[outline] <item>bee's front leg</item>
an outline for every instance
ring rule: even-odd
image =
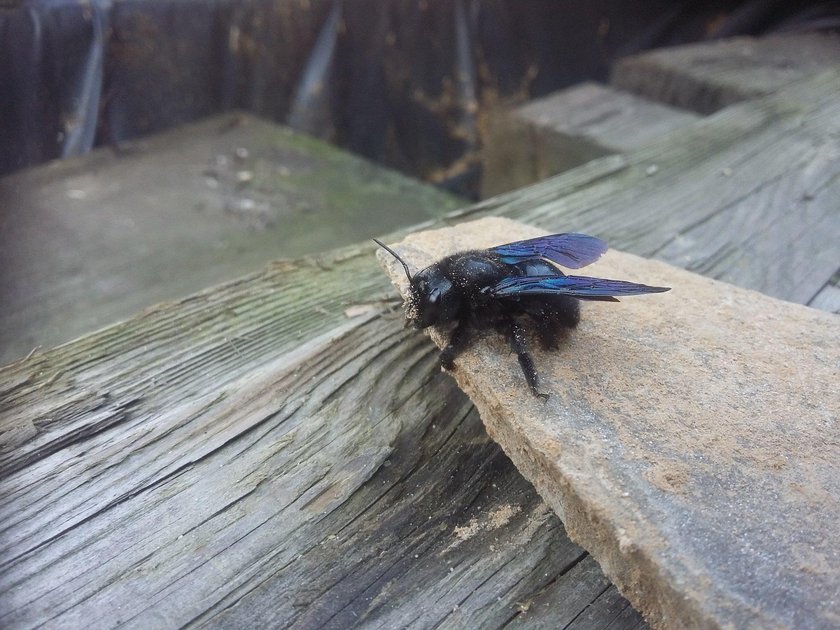
[[[459,321],[455,328],[452,332],[447,346],[440,353],[439,358],[441,367],[447,370],[451,370],[455,369],[454,360],[469,344],[471,335],[468,327],[463,321]]]

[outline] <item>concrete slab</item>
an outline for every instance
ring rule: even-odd
[[[563,520],[572,538],[588,549],[630,602],[656,627],[837,627],[840,622],[840,420],[840,317],[685,272],[660,262],[612,251],[584,271],[588,274],[674,287],[669,293],[623,299],[621,303],[584,304],[582,322],[555,353],[533,350],[543,389],[551,394],[546,403],[532,396],[506,343],[495,335],[486,336],[456,361],[455,378],[476,404],[490,433]],[[485,219],[455,227],[414,234],[394,247],[417,269],[448,253],[540,235],[541,231],[506,219]],[[403,271],[383,251],[381,258],[400,290],[406,289]],[[445,338],[433,331],[432,338],[440,346]]]

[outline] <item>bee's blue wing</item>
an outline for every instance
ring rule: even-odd
[[[588,235],[576,233],[566,233],[546,236],[507,244],[489,249],[500,256],[503,262],[511,264],[534,258],[544,258],[569,268],[577,269],[595,262],[608,248],[607,244],[600,239]]]
[[[654,287],[631,282],[615,280],[576,276],[525,276],[506,278],[488,290],[491,295],[501,298],[512,298],[524,296],[545,295],[568,295],[582,299],[597,300],[607,300],[620,296],[625,296],[664,292],[670,289],[665,287]]]

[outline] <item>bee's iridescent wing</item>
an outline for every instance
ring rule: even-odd
[[[486,291],[491,295],[498,298],[516,298],[526,296],[549,295],[567,295],[581,299],[614,301],[616,297],[665,292],[671,289],[666,287],[656,287],[625,281],[577,276],[527,276],[506,278]]]
[[[605,242],[595,237],[578,233],[565,233],[540,237],[511,243],[491,248],[490,251],[501,257],[502,261],[508,264],[514,264],[529,259],[540,258],[552,261],[568,268],[577,269],[595,262],[609,248]]]

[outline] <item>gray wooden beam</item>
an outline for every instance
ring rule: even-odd
[[[533,211],[536,219],[547,222],[561,219],[576,229],[584,228],[597,234],[610,234],[619,248],[659,258],[685,268],[787,300],[808,304],[839,268],[840,214],[836,211],[840,166],[836,157],[840,148],[840,70],[829,70],[784,89],[773,96],[735,105],[654,141],[623,158],[614,157],[621,171],[557,201],[545,202]],[[533,186],[526,195],[534,199],[550,184]]]
[[[218,116],[122,146],[118,154],[105,147],[83,156],[46,165],[0,179],[0,240],[0,266],[4,271],[0,279],[0,363],[20,358],[37,346],[49,347],[130,316],[157,302],[174,299],[256,270],[272,258],[297,256],[352,243],[379,231],[387,231],[436,217],[461,205],[455,197],[290,130],[243,113]]]
[[[761,38],[741,37],[654,50],[617,61],[611,70],[610,83],[616,88],[637,94],[648,99],[703,114],[712,113],[734,103],[769,95],[791,84],[840,64],[840,38],[835,34],[804,33],[766,36]]]
[[[812,307],[840,314],[840,268],[832,277],[808,303]]]
[[[582,164],[597,157],[632,150],[697,119],[697,115],[650,101],[597,83],[585,83],[554,93],[493,117],[484,138],[482,153],[482,193],[485,197],[528,185]]]
[[[561,524],[485,433],[476,413],[450,379],[439,372],[429,344],[403,328],[401,313],[384,299],[394,294],[373,261],[371,245],[293,263],[279,263],[256,275],[157,309],[58,349],[37,354],[2,371],[2,454],[0,458],[1,612],[4,628],[47,622],[107,627],[118,621],[135,626],[195,623],[227,627],[273,620],[276,624],[399,626],[464,625],[498,627],[551,584],[598,595],[606,582],[599,571],[570,572],[585,554],[564,535]],[[566,613],[575,617],[588,603],[584,594]]]

